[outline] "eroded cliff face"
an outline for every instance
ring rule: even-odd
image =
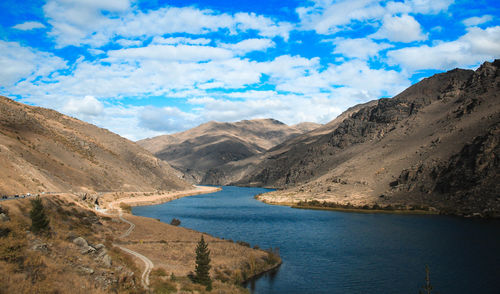
[[[464,215],[500,216],[500,197],[498,153],[500,114],[500,60],[491,63],[487,62],[475,71],[457,69],[425,79],[390,99],[380,99],[357,109],[330,124],[330,129],[315,135],[307,134],[291,142],[285,142],[261,156],[261,161],[239,178],[236,184],[274,187],[281,190],[264,196],[264,200],[276,202],[296,202],[311,199],[359,206],[368,205],[388,205],[433,207],[443,212]]]

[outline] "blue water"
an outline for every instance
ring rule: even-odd
[[[247,286],[253,293],[416,293],[424,283],[426,263],[430,268],[431,283],[435,291],[441,294],[454,293],[500,293],[500,222],[468,219],[454,217],[380,214],[362,214],[312,210],[293,209],[288,207],[268,205],[253,199],[255,195],[269,190],[259,188],[223,187],[222,191],[216,193],[183,198],[160,205],[136,207],[132,210],[134,214],[155,218],[168,223],[175,217],[182,221],[181,226],[208,233],[221,238],[245,241],[262,248],[279,247],[283,263],[277,272],[263,276]]]

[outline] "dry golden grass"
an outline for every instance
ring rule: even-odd
[[[29,232],[30,221],[29,216],[30,204],[28,198],[2,202],[2,208],[8,211],[11,221],[0,223],[0,229],[8,229],[9,233],[0,237],[0,294],[9,293],[145,293],[140,281],[144,265],[140,260],[125,253],[112,245],[116,243],[140,253],[153,261],[155,268],[150,278],[151,293],[208,293],[203,286],[192,283],[187,276],[190,271],[194,271],[195,247],[202,233],[191,230],[166,224],[153,219],[124,214],[125,218],[133,222],[136,226],[131,235],[124,239],[120,239],[121,234],[128,229],[129,225],[119,221],[116,216],[98,215],[83,204],[75,201],[73,196],[66,194],[41,197],[50,222],[50,234],[37,236]],[[253,249],[230,242],[205,235],[211,251],[212,265],[211,274],[214,280],[212,293],[248,293],[239,283],[274,266],[281,261],[269,262],[268,254],[264,251]],[[70,241],[77,236],[82,236],[91,244],[104,244],[112,261],[112,267],[108,268],[96,260],[94,256],[80,254],[80,248]],[[31,250],[35,244],[46,244],[47,250]],[[92,269],[93,273],[87,272],[81,268]]]

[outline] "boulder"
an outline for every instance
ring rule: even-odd
[[[73,243],[80,247],[86,248],[87,246],[88,248],[88,243],[85,239],[81,237],[78,237],[73,240]]]
[[[10,221],[10,218],[4,213],[0,213],[0,222],[3,222]]]

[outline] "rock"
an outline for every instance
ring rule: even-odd
[[[88,243],[85,239],[81,237],[78,237],[73,240],[73,243],[80,247],[87,248],[85,247],[89,247]]]
[[[10,221],[10,218],[4,213],[0,213],[0,220],[1,222],[5,222]]]
[[[49,251],[48,245],[46,243],[42,243],[40,244],[36,244],[31,247],[31,250],[43,252],[41,253],[48,253]]]
[[[98,244],[93,247],[98,251],[100,251],[100,250],[105,248],[105,245],[101,244]]]
[[[78,272],[82,274],[87,274],[92,275],[94,272],[95,271],[91,268],[86,267],[82,266],[78,266],[77,269]]]
[[[44,253],[48,253],[50,250],[47,243],[43,243],[41,240],[37,239],[32,243],[34,243],[31,247],[30,249],[34,251],[38,251]]]
[[[91,254],[97,251],[96,250],[96,249],[91,246],[88,246],[88,244],[85,248],[84,246],[80,252],[82,254],[87,254],[87,253]]]
[[[107,268],[110,268],[112,265],[112,260],[110,256],[106,254],[102,257],[101,261],[103,265],[104,264]]]

